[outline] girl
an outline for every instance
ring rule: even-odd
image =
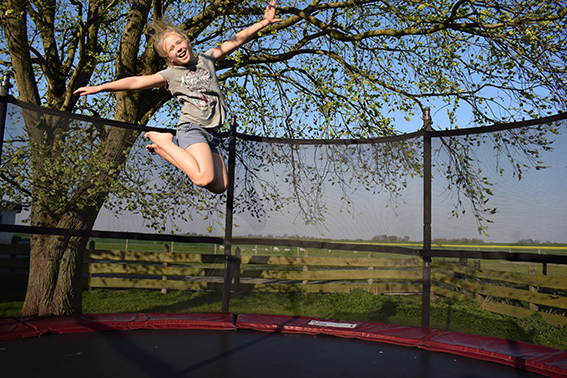
[[[168,68],[152,75],[128,77],[97,86],[81,87],[73,93],[81,96],[104,92],[139,90],[166,86],[181,103],[182,108],[177,130],[178,146],[173,141],[172,133],[147,132],[144,136],[153,142],[145,147],[147,151],[156,153],[182,170],[197,185],[207,189],[214,193],[223,193],[227,186],[227,173],[225,164],[218,150],[219,140],[217,136],[218,129],[225,122],[226,108],[215,71],[215,62],[225,57],[240,47],[259,31],[270,24],[282,21],[275,18],[275,0],[271,0],[266,9],[263,20],[241,31],[219,46],[195,55],[187,35],[183,30],[164,23],[156,23],[153,37],[154,45],[159,55],[166,59]]]

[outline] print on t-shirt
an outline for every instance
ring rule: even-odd
[[[190,92],[190,96],[198,107],[202,107],[212,106],[216,101],[216,97],[205,94],[211,90],[211,77],[208,71],[201,69],[197,69],[198,70],[189,73],[181,78],[181,85],[186,86]]]

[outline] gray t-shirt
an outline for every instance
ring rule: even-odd
[[[159,72],[166,82],[166,86],[171,93],[175,97],[181,102],[182,106],[181,114],[179,120],[179,124],[190,122],[202,127],[207,128],[219,127],[223,125],[226,117],[226,111],[225,104],[218,81],[215,70],[215,60],[212,48],[204,53],[197,53],[194,60],[190,65],[184,66],[168,66],[166,69]]]

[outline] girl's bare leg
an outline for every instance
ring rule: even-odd
[[[145,147],[146,151],[151,152],[157,153],[160,156],[174,165],[178,168],[180,169],[176,162],[162,149],[157,146],[157,145],[153,143]]]
[[[191,180],[197,185],[205,188],[215,193],[220,193],[225,192],[228,180],[224,162],[221,156],[217,153],[213,153],[207,143],[197,143],[190,146],[184,150],[178,146],[173,141],[173,135],[169,133],[161,133],[150,131],[143,136],[152,140],[153,144],[146,147],[148,151],[154,151],[186,173]]]
[[[211,152],[213,160],[214,170],[214,177],[213,182],[205,188],[209,190],[214,193],[223,193],[227,188],[228,180],[228,176],[227,171],[224,160],[220,154],[213,152]],[[210,152],[210,146],[209,149]]]

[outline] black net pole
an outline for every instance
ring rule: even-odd
[[[224,247],[225,261],[224,278],[222,292],[222,313],[228,313],[229,307],[233,265],[231,253],[233,220],[234,198],[234,182],[236,158],[236,136],[237,128],[236,117],[233,115],[231,120],[229,136],[228,165],[227,201],[226,206],[226,221]]]
[[[431,275],[431,230],[432,208],[432,171],[431,132],[432,132],[431,125],[432,122],[429,108],[425,108],[423,116],[424,124],[423,169],[423,194],[424,198],[423,221],[423,248],[422,255],[423,263],[422,306],[422,320],[421,324],[423,328],[429,328],[430,322]]]
[[[7,102],[1,102],[0,105],[0,159],[2,155],[5,126],[7,113]],[[3,76],[0,91],[0,96],[4,97],[8,96],[10,88],[12,88],[12,84],[10,82],[10,77],[13,75],[11,71],[6,71]]]

